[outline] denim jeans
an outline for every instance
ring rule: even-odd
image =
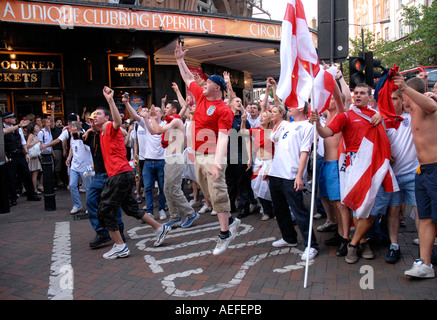
[[[93,179],[87,191],[86,201],[86,205],[88,212],[88,216],[91,224],[95,232],[109,234],[109,233],[106,229],[102,227],[97,218],[98,208],[100,202],[101,194],[104,189],[105,185],[109,178],[105,172],[101,174],[96,174]],[[121,211],[122,213],[121,207],[118,211],[117,216],[118,225],[120,229],[124,229],[124,224],[122,220]]]
[[[283,179],[277,177],[269,176],[269,183],[272,199],[273,207],[277,221],[279,227],[283,238],[286,242],[293,243],[297,242],[297,235],[292,222],[290,207],[295,216],[297,224],[302,236],[305,246],[308,246],[309,224],[310,215],[305,206],[303,200],[303,191],[295,191],[294,186],[294,180]],[[312,231],[311,247],[317,248],[318,244],[313,229]]]
[[[79,178],[83,179],[82,180],[82,186],[88,189],[89,186],[91,181],[91,177],[85,177],[83,176],[83,172],[73,171],[75,170],[70,170],[70,181],[69,186],[72,199],[73,206],[80,207],[82,206],[81,198],[79,192],[78,186]]]
[[[159,210],[164,210],[166,206],[166,199],[164,193],[164,172],[165,160],[150,160],[146,159],[144,163],[143,171],[142,171],[145,193],[145,198],[147,206],[146,212],[153,214],[154,205],[153,190],[155,181],[158,181],[159,195]]]

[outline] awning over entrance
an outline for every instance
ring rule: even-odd
[[[270,42],[228,39],[224,38],[210,37],[181,36],[184,48],[189,50],[186,56],[186,61],[190,64],[194,65],[204,63],[217,65],[232,70],[236,70],[252,74],[253,82],[264,81],[269,75],[278,79],[280,71],[280,58],[279,49],[280,45],[279,41],[275,42]],[[167,45],[155,52],[155,64],[168,65],[176,64],[173,53],[175,48],[176,42],[180,39],[176,39]]]

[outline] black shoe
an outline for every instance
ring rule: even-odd
[[[390,248],[386,255],[385,260],[388,263],[393,264],[395,263],[400,259],[401,255],[400,249],[397,250]]]
[[[346,256],[348,251],[348,246],[349,240],[342,237],[338,248],[336,251],[336,256],[340,257],[342,256]]]
[[[249,215],[250,214],[250,210],[246,209],[242,209],[240,213],[238,214],[237,218],[239,218],[240,219],[245,217]]]
[[[27,201],[40,201],[41,199],[42,198],[36,195],[32,195],[34,196],[29,196],[27,197]]]
[[[90,242],[89,246],[92,248],[94,248],[100,245],[110,241],[112,240],[109,234],[101,233],[97,233],[96,237],[95,238],[92,242]]]
[[[18,205],[17,204],[17,199],[14,199],[10,201],[10,207]]]

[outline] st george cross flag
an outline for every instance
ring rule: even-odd
[[[312,79],[320,71],[318,56],[310,33],[308,27],[303,6],[301,0],[288,0],[282,28],[280,51],[280,58],[281,64],[280,77],[277,90],[277,96],[282,99],[286,107],[304,107],[305,102],[309,99],[312,88]],[[309,73],[312,68],[313,76]]]
[[[329,108],[331,97],[335,88],[336,83],[335,82],[335,77],[339,69],[335,66],[331,66],[328,70],[320,70],[315,79],[314,80],[314,94],[313,99],[312,106],[317,109],[319,113],[325,112],[324,111]]]
[[[390,143],[385,133],[384,127],[381,125],[376,126],[371,125],[368,130],[363,139],[357,153],[353,155],[346,165],[346,169],[347,175],[342,175],[340,170],[340,180],[345,179],[345,181],[341,181],[340,185],[345,188],[341,192],[341,199],[344,204],[356,212],[357,218],[368,218],[375,201],[377,193],[382,184],[386,192],[392,192],[399,191],[398,184],[394,173],[390,165]],[[371,116],[376,112],[372,109],[368,108],[358,108],[351,105],[351,110],[371,122]]]
[[[389,70],[385,69],[386,73],[379,79],[377,86],[375,90],[374,97],[377,101],[378,107],[381,114],[385,120],[386,127],[398,129],[403,118],[397,115],[393,104],[391,94],[398,88],[394,83],[393,78],[399,71],[399,67],[395,65]]]

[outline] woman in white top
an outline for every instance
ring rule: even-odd
[[[271,134],[271,139],[275,144],[275,153],[269,173],[270,189],[274,210],[278,225],[282,234],[282,238],[272,243],[274,247],[297,246],[297,234],[293,226],[290,209],[293,211],[306,248],[301,258],[305,260],[308,253],[311,260],[318,254],[318,245],[313,230],[309,230],[309,220],[310,216],[304,205],[303,198],[304,180],[308,159],[308,155],[311,149],[313,138],[313,126],[306,118],[304,108],[288,108],[289,113],[294,120],[292,123],[285,121],[279,118],[285,115],[285,111],[283,107],[276,106],[272,108],[273,118],[278,120]],[[307,243],[309,232],[313,232],[311,245]]]

